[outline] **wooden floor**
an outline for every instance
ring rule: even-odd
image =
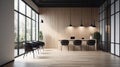
[[[45,50],[40,53],[41,54],[36,54],[35,58],[33,58],[32,54],[28,54],[24,59],[23,56],[16,58],[14,62],[9,64],[3,67],[120,67],[120,58],[105,52],[99,51],[68,51],[64,50],[62,51],[55,49],[45,49]]]

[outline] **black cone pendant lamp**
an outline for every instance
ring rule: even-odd
[[[82,7],[81,9],[81,22],[80,26],[83,26],[82,19]]]
[[[93,27],[96,27],[95,22],[95,18],[93,17],[94,21],[93,22]],[[93,11],[93,15],[94,17],[94,9]]]
[[[91,9],[91,22],[90,26],[94,26],[92,24],[92,7]]]
[[[95,22],[95,21],[94,19],[93,27],[96,27]]]
[[[82,18],[81,20],[81,22],[80,26],[83,26],[82,22]]]
[[[69,24],[70,28],[72,26],[71,21],[71,7],[70,10],[70,26]]]
[[[71,24],[68,26],[73,26]]]
[[[94,10],[92,15],[92,7],[91,9],[91,22],[90,26],[92,27],[96,27],[95,22],[95,20],[93,16],[94,16]]]

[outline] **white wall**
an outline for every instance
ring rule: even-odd
[[[14,60],[14,10],[13,12],[14,6],[14,0],[0,0],[0,65],[1,65],[8,62],[12,60]]]
[[[39,12],[39,8],[31,1],[33,0],[22,0],[24,1],[28,4],[35,10],[38,12]]]

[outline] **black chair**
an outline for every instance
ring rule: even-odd
[[[68,52],[69,50],[69,40],[61,40],[61,52],[62,50],[62,46],[67,46],[68,48]]]
[[[74,40],[73,42],[74,46],[74,50],[75,50],[75,46],[80,46],[81,51],[82,49],[82,41],[80,40]]]
[[[95,48],[95,40],[89,40],[87,41],[88,51],[90,46],[94,46],[94,50]]]
[[[39,47],[39,45],[35,42],[33,42],[31,43],[33,48],[36,49],[40,48]]]
[[[34,41],[34,42],[31,43],[33,48],[33,49],[38,51],[38,55],[39,53],[39,49],[40,47],[38,43]]]
[[[44,50],[45,43],[41,41],[37,41],[36,43],[40,45],[38,46]]]
[[[24,45],[25,53],[23,57],[23,59],[25,55],[29,53],[27,52],[32,52],[33,54],[33,58],[34,56],[34,51],[33,47],[31,43],[25,43]]]

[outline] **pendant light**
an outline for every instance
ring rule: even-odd
[[[44,22],[42,18],[41,21],[42,24]]]
[[[92,26],[93,28],[92,19],[92,7],[91,10],[91,22],[90,26]]]
[[[82,19],[82,7],[81,9],[81,22],[80,26],[83,26]]]
[[[93,27],[96,27],[95,23],[95,19],[94,22]]]
[[[93,27],[96,27],[95,23],[95,19],[93,16],[94,21],[93,23]],[[93,11],[93,15],[94,17],[94,9]]]
[[[70,28],[72,26],[71,21],[71,7],[70,10],[70,26],[69,24]]]

